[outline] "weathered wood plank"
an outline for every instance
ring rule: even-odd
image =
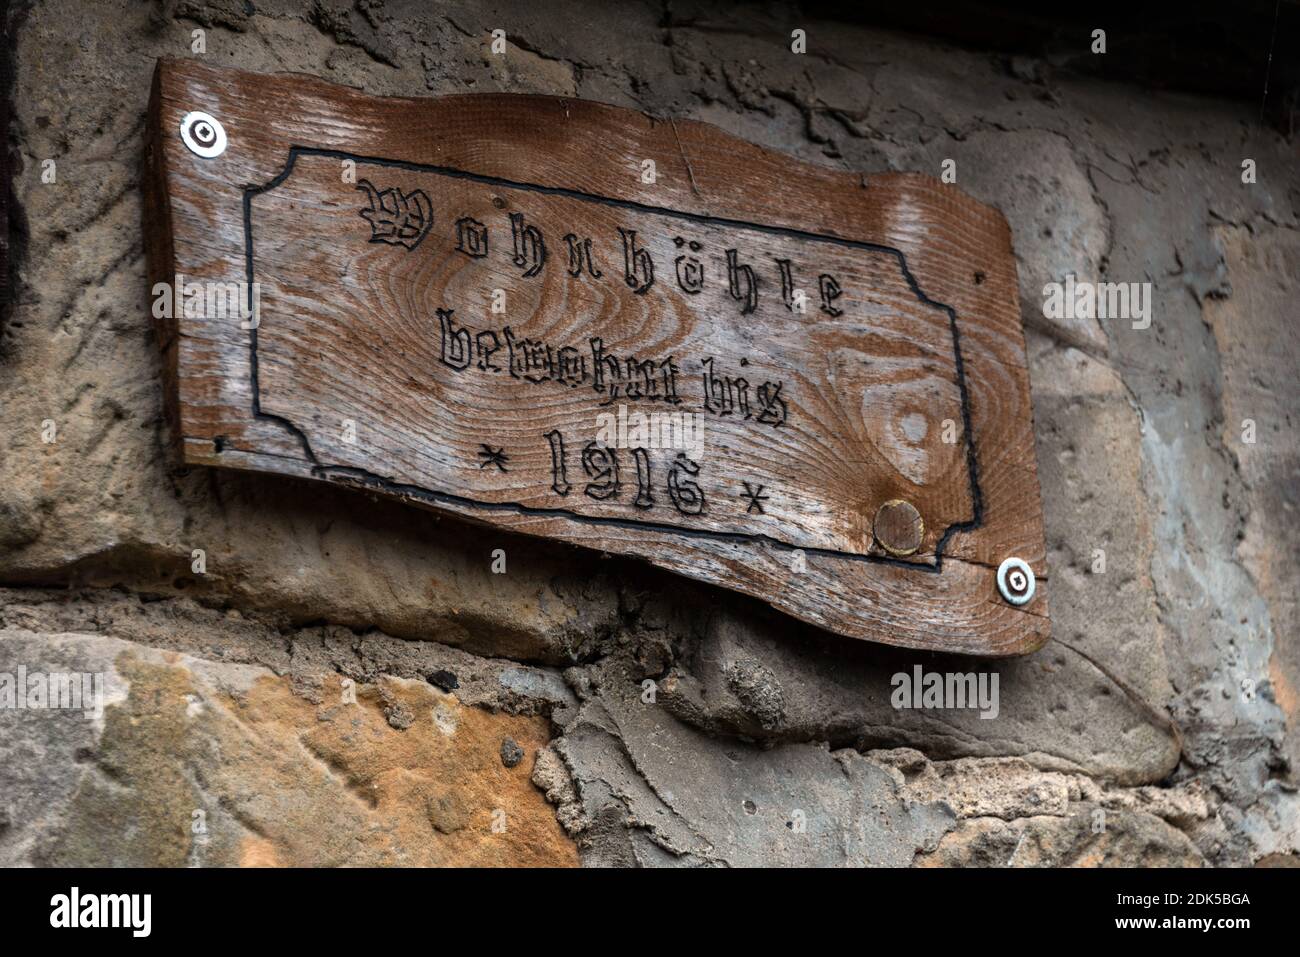
[[[931,178],[897,174],[867,178],[799,163],[694,122],[663,123],[616,107],[550,98],[495,95],[418,100],[376,98],[303,77],[264,76],[161,60],[150,112],[146,216],[152,282],[177,285],[174,315],[158,317],[173,427],[185,462],[291,474],[364,487],[492,525],[641,557],[677,572],[757,596],[796,616],[854,638],[985,655],[1021,654],[1048,637],[1042,525],[1014,262],[1004,219]],[[219,157],[196,156],[179,136],[183,116],[198,109],[219,119],[229,140]],[[1009,555],[1027,560],[1041,578],[1033,601],[1017,607],[999,596],[994,570]],[[219,296],[184,309],[214,290],[238,291],[223,313]]]

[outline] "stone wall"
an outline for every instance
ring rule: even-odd
[[[0,338],[0,670],[104,672],[108,705],[102,715],[0,710],[0,864],[1087,864],[1295,863],[1300,841],[1300,610],[1300,445],[1297,441],[1300,170],[1295,141],[1259,124],[1255,105],[1055,71],[1047,60],[984,53],[858,24],[824,22],[787,8],[557,2],[494,5],[381,0],[166,2],[47,0],[16,9],[12,250],[19,286]],[[748,600],[624,560],[491,532],[353,493],[275,478],[177,467],[163,418],[158,351],[149,322],[141,221],[142,130],[151,72],[158,55],[195,56],[252,70],[305,72],[380,94],[527,92],[582,97],[702,121],[809,161],[855,170],[938,170],[954,158],[959,187],[1009,217],[1019,265],[1048,541],[1054,640],[1034,656],[992,663],[890,650],[821,633]],[[1153,283],[1152,325],[1044,318],[1042,287],[1073,272],[1079,279]],[[919,663],[929,670],[997,672],[1000,712],[895,710],[890,677]],[[493,547],[507,548],[509,574],[490,573]],[[808,54],[790,53],[791,28],[807,29]],[[486,47],[495,28],[508,31],[504,57]],[[1258,182],[1242,184],[1242,159],[1256,160]],[[191,571],[194,548],[206,551],[206,573]]]

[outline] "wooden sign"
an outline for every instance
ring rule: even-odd
[[[1042,521],[1014,259],[1003,217],[927,176],[862,176],[801,163],[693,122],[664,121],[600,104],[544,97],[484,95],[422,100],[377,98],[301,76],[263,76],[164,59],[156,70],[148,134],[146,231],[173,426],[186,462],[296,475],[364,488],[483,523],[644,559],[679,573],[759,597],[790,614],[852,638],[981,655],[1011,655],[1037,649],[1048,636]]]

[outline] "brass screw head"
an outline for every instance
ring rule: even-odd
[[[918,510],[910,503],[900,499],[891,499],[880,506],[875,515],[873,525],[873,534],[876,542],[891,556],[900,557],[911,555],[920,548],[924,535],[924,522]]]

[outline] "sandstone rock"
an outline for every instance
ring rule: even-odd
[[[1071,800],[1072,776],[1049,772],[1037,772],[1025,761],[1011,758],[991,759],[963,759],[947,762],[930,763],[911,749],[901,749],[903,760],[898,761],[899,751],[874,751],[866,753],[868,758],[898,769],[902,773],[898,781],[912,800],[928,803],[943,801],[951,807],[958,818],[997,817],[1006,820],[1029,817],[1065,815]],[[1076,785],[1074,799],[1079,798]]]
[[[1203,866],[1204,860],[1188,838],[1155,817],[1138,813],[1108,813],[1082,805],[1067,817],[1033,817],[1007,822],[997,818],[977,818],[964,822],[941,840],[936,851],[918,858],[917,867],[1013,866],[1018,867],[1192,867]]]
[[[501,766],[498,743],[507,735],[531,752],[546,745],[549,733],[543,718],[495,714],[466,705],[419,682],[388,678],[348,688],[333,674],[322,679],[319,703],[296,695],[289,681],[257,666],[215,663],[107,637],[0,630],[0,658],[5,670],[104,672],[109,698],[101,720],[87,720],[80,712],[0,710],[0,793],[5,793],[10,824],[0,834],[0,860],[7,865],[149,866],[530,865],[576,865],[577,853],[528,773],[514,774]],[[440,705],[455,714],[454,730],[437,729],[432,714]],[[386,709],[398,708],[412,720],[394,723]]]
[[[1300,454],[1292,437],[1300,423],[1292,396],[1300,367],[1300,356],[1295,348],[1280,348],[1295,335],[1288,318],[1300,270],[1300,231],[1263,225],[1257,229],[1223,226],[1217,231],[1234,287],[1249,293],[1208,299],[1204,310],[1224,365],[1223,443],[1232,453],[1249,491],[1249,510],[1236,551],[1267,602],[1268,620],[1253,623],[1263,643],[1269,632],[1274,636],[1267,653],[1266,680],[1259,660],[1235,669],[1239,695],[1268,700],[1280,708],[1286,726],[1284,750],[1293,770],[1300,766],[1300,641],[1300,603],[1295,586],[1296,569],[1300,567],[1300,536],[1295,535]]]
[[[679,718],[715,734],[739,734],[759,741],[818,740],[862,748],[914,746],[937,758],[1018,754],[1040,767],[1089,773],[1124,783],[1150,782],[1165,777],[1178,758],[1171,736],[1085,660],[1054,643],[1024,660],[983,662],[853,644],[733,600],[716,607],[702,636],[687,649],[660,691],[664,707]],[[929,670],[996,673],[999,677],[1000,710],[996,720],[981,719],[976,711],[896,710],[891,703],[892,675],[908,673],[923,659]],[[1152,700],[1161,702],[1159,647],[1120,646],[1131,683],[1149,687]],[[1105,583],[1092,585],[1098,605],[1116,608],[1115,618],[1137,633],[1139,611],[1121,598],[1104,599]],[[1066,595],[1055,628],[1069,627],[1072,612],[1084,629],[1088,614],[1088,603],[1072,604]],[[737,688],[737,673],[764,675],[760,684]],[[1143,682],[1142,665],[1151,669]]]

